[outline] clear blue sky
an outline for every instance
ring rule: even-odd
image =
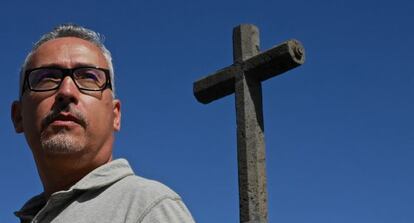
[[[232,60],[231,28],[241,23],[254,23],[261,29],[261,49],[267,49],[290,38],[296,38],[305,45],[307,60],[303,66],[265,82],[263,86],[269,204],[269,222],[292,223],[414,223],[414,70],[413,66],[414,34],[414,2],[406,0],[386,1],[379,0],[315,1],[242,1],[238,0],[220,1],[81,1],[71,1],[12,1],[2,3],[0,9],[0,58],[2,70],[2,86],[0,90],[0,138],[2,143],[0,161],[0,222],[18,222],[12,214],[30,197],[42,191],[32,156],[23,136],[15,134],[10,119],[10,104],[17,96],[18,74],[19,67],[32,44],[45,32],[60,23],[74,22],[96,30],[106,36],[106,45],[113,53],[118,94],[122,102],[122,129],[115,144],[115,157],[127,157],[137,174],[163,182],[181,194],[197,222],[238,222],[238,199],[234,97],[230,96],[208,105],[199,104],[192,95],[192,83],[199,78],[231,64]]]

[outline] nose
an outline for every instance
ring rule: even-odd
[[[61,84],[57,90],[56,95],[56,101],[60,104],[66,104],[73,103],[77,104],[79,99],[79,94],[80,94],[79,90],[71,77],[68,76],[63,79]]]

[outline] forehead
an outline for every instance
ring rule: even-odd
[[[48,41],[39,46],[39,48],[34,52],[29,61],[27,68],[35,68],[45,66],[58,66],[66,68],[71,68],[83,65],[97,66],[98,67],[107,68],[108,66],[107,62],[100,48],[88,41],[79,38],[73,37],[63,37]]]

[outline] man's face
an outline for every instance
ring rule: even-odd
[[[35,156],[39,157],[70,155],[77,157],[88,157],[88,159],[110,159],[112,152],[113,132],[120,130],[120,101],[113,99],[111,89],[106,89],[102,91],[80,91],[70,77],[65,77],[57,90],[42,92],[34,92],[26,89],[20,102],[14,102],[12,110],[12,118],[17,132],[24,132],[27,141]],[[108,69],[107,61],[99,48],[90,42],[74,37],[64,37],[45,42],[33,54],[28,64],[27,69],[52,66],[69,69],[84,66],[98,67]]]

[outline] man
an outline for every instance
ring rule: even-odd
[[[12,119],[16,133],[23,133],[32,152],[44,188],[44,192],[28,201],[16,215],[23,222],[97,222],[101,223],[108,222],[114,223],[127,222],[135,223],[164,222],[194,222],[189,212],[179,196],[167,187],[157,182],[135,176],[125,159],[112,160],[112,150],[114,139],[114,131],[119,131],[121,124],[121,105],[119,100],[114,98],[114,76],[110,53],[103,44],[98,34],[91,30],[72,24],[58,26],[39,40],[28,55],[22,67],[20,79],[20,98],[12,104]]]

